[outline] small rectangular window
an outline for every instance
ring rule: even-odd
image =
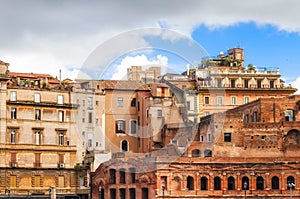
[[[11,119],[17,119],[17,109],[13,107],[12,109],[11,107]]]
[[[117,120],[116,123],[116,133],[124,133],[122,134],[126,133],[126,124],[125,120]]]
[[[64,95],[58,95],[58,104],[63,104],[64,103],[63,96]]]
[[[88,114],[88,123],[92,123],[92,113],[90,111]]]
[[[236,98],[237,97],[233,96],[231,98],[231,103],[232,105],[236,105]]]
[[[137,121],[135,120],[131,120],[130,123],[130,133],[132,134],[136,134],[137,132]]]
[[[205,104],[209,104],[210,103],[209,100],[210,102],[209,97],[205,97]]]
[[[122,97],[118,97],[117,99],[117,103],[118,107],[123,107],[123,98]]]
[[[11,91],[10,94],[10,101],[16,101],[17,99],[17,95],[16,91]]]
[[[224,142],[231,142],[231,133],[224,133]]]
[[[160,109],[158,110],[157,111],[157,117],[162,117],[162,110]]]
[[[274,80],[270,80],[270,88],[274,88]]]
[[[187,110],[191,110],[191,105],[190,101],[187,101]]]
[[[249,103],[250,99],[248,96],[245,96],[244,98],[244,102],[245,104]]]
[[[59,132],[58,139],[59,142],[57,143],[61,146],[65,145],[64,144],[64,132]]]
[[[261,88],[261,87],[262,83],[261,85],[262,81],[263,80],[257,80],[257,88]]]
[[[235,80],[231,80],[231,88],[235,88]]]
[[[217,103],[218,105],[222,105],[223,103],[223,97],[222,96],[218,96],[217,99]]]
[[[131,98],[131,107],[135,107],[136,105],[136,98]]]
[[[40,94],[39,93],[35,93],[34,96],[34,102],[36,103],[40,103]]]
[[[64,112],[62,111],[58,111],[58,121],[60,122],[64,122]]]
[[[93,98],[92,97],[88,97],[88,108],[92,109],[93,107]]]
[[[244,82],[244,88],[248,88],[248,79],[245,79]]]
[[[41,110],[40,109],[36,109],[35,112],[35,120],[41,120]]]

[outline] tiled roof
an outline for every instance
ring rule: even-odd
[[[48,74],[44,74],[30,73],[21,73],[13,72],[9,72],[8,75],[12,77],[17,77],[30,78],[34,79],[35,78],[53,78],[52,76]]]
[[[150,90],[149,86],[145,84],[138,81],[126,80],[105,80],[103,81],[104,89],[111,90]]]

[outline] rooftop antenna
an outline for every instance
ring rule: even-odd
[[[61,68],[59,71],[59,79],[61,85]]]

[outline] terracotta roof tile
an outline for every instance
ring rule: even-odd
[[[8,75],[12,77],[16,77],[31,78],[53,78],[52,76],[48,74],[44,74],[30,73],[23,73],[13,72],[9,72]]]

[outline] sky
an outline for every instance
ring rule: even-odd
[[[0,60],[10,64],[9,70],[14,72],[43,73],[59,76],[60,69],[63,78],[71,78],[122,79],[126,78],[126,69],[132,65],[140,65],[147,66],[158,65],[164,67],[164,71],[180,73],[186,70],[187,64],[191,65],[200,63],[201,59],[208,56],[213,57],[218,55],[220,51],[226,52],[229,48],[240,47],[245,50],[245,65],[252,64],[259,68],[279,69],[286,84],[291,84],[300,90],[300,74],[298,56],[300,52],[300,28],[299,15],[300,1],[294,0],[254,0],[250,1],[230,0],[225,1],[211,0],[153,0],[149,1],[133,0],[111,1],[97,0],[84,1],[74,0],[0,0],[1,9],[0,16],[1,31],[0,36]]]

